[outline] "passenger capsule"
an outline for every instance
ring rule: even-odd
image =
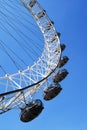
[[[44,90],[44,100],[48,101],[49,100],[53,99],[54,98],[60,93],[62,89],[60,85],[58,84],[54,85],[51,85]]]
[[[60,82],[68,75],[68,71],[65,69],[61,70],[59,70],[58,73],[56,73],[53,77],[53,82],[56,83]]]
[[[66,45],[64,44],[60,44],[61,50],[62,53],[66,47]]]
[[[58,37],[60,38],[61,34],[60,32],[57,32]]]
[[[39,99],[35,99],[37,100],[32,101],[28,104],[25,106],[26,107],[21,110],[20,119],[22,122],[27,122],[31,121],[39,115],[42,111],[44,107],[43,108],[43,104],[41,100]]]
[[[66,56],[62,57],[59,63],[59,68],[63,67],[68,61],[70,59]]]

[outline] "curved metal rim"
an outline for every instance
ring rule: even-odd
[[[37,81],[37,82],[32,84],[20,89],[18,89],[11,91],[0,94],[0,97],[7,96],[5,95],[13,94],[18,92],[22,92],[27,89],[35,86],[38,84],[42,83],[43,82],[48,78],[50,77],[52,73],[56,70],[57,67],[58,69],[58,65],[61,55],[61,51],[60,48],[58,48],[60,51],[59,53],[58,51],[58,55],[57,58],[59,58],[55,61],[57,62],[55,66],[52,67],[54,68],[51,68],[48,74],[47,73],[44,77],[43,76],[41,80]],[[45,36],[44,31],[40,23],[39,18],[38,20],[36,14],[33,14],[33,12],[28,5],[29,3],[28,4],[26,3],[30,1],[29,0],[25,1],[27,0],[20,0],[30,12],[33,16],[37,23],[44,36],[45,44],[49,44],[48,43],[50,44],[49,38],[50,40],[51,36],[50,35],[48,40],[47,36],[48,32]],[[44,11],[43,10],[42,7],[40,5],[37,1],[37,0],[36,1],[37,5],[40,6],[40,10]],[[57,41],[58,39],[57,43],[58,42],[57,44],[61,43],[59,42],[59,38],[57,35]],[[14,73],[16,74],[10,75],[11,76],[17,75],[20,73]],[[47,20],[49,20],[51,22],[48,16],[47,17],[47,13],[46,16]],[[5,108],[6,111],[3,110],[2,113],[3,113],[9,110],[10,109],[6,110]],[[0,77],[0,79],[6,78],[8,77]],[[53,25],[54,32],[56,32],[57,33],[54,27]],[[36,64],[32,65],[35,66],[35,65]],[[39,60],[38,62],[40,62]],[[47,64],[49,64],[48,62]],[[55,48],[56,50],[56,47]],[[48,68],[49,70],[49,67]]]
[[[57,66],[50,74],[41,80],[36,83],[29,86],[27,86],[24,88],[11,91],[4,93],[0,94],[0,97],[4,96],[15,93],[19,92],[23,92],[22,91],[34,86],[40,83],[45,80],[54,72],[55,72],[55,70],[59,67]]]

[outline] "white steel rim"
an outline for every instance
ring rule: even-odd
[[[35,7],[31,7],[30,8],[29,3],[34,0],[21,0],[21,1],[23,4],[29,11],[32,15],[39,27],[44,37],[44,41],[45,45],[44,46],[44,50],[42,53],[41,57],[39,57],[38,61],[33,64],[32,66],[28,66],[27,69],[23,70],[24,71],[19,70],[17,73],[9,75],[10,74],[6,74],[4,77],[0,77],[0,85],[5,86],[5,93],[8,93],[8,88],[9,86],[12,87],[13,90],[20,90],[25,87],[28,86],[33,86],[27,88],[27,91],[24,91],[24,93],[21,92],[23,91],[18,92],[14,94],[13,95],[9,100],[8,95],[8,94],[4,96],[5,95],[0,94],[0,112],[2,113],[9,110],[21,105],[22,104],[24,103],[24,98],[25,96],[26,101],[27,101],[29,96],[31,96],[38,91],[41,87],[46,81],[52,73],[56,68],[58,65],[60,58],[61,54],[60,41],[55,28],[52,24],[52,27],[48,30],[46,30],[46,27],[48,23],[51,23],[51,21],[47,14],[45,12],[45,14],[42,18],[38,18],[38,13],[39,13],[44,10],[43,9],[40,5],[37,0],[35,0],[36,2],[34,6]],[[55,39],[52,41],[53,37]],[[23,94],[25,95],[23,97]]]

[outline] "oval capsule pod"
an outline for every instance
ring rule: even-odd
[[[60,59],[59,66],[57,67],[61,68],[62,67],[68,62],[69,58],[66,56],[64,56]]]
[[[39,115],[42,111],[44,107],[43,108],[43,104],[41,100],[39,99],[37,99],[30,102],[30,103],[25,106],[26,107],[21,110],[20,119],[22,122],[27,122],[31,121]]]
[[[61,70],[59,70],[53,77],[53,82],[56,83],[60,82],[68,75],[68,71],[65,69]]]
[[[44,100],[46,100],[47,101],[52,99],[56,97],[61,91],[62,89],[60,85],[58,84],[53,84],[55,85],[51,85],[44,90],[44,98],[43,96]]]
[[[66,45],[64,44],[60,44],[61,50],[62,53],[66,47]]]

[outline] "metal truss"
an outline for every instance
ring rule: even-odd
[[[44,39],[44,49],[42,53],[41,57],[39,57],[37,62],[35,62],[32,66],[28,66],[25,70],[21,71],[20,69],[17,73],[11,75],[7,74],[3,77],[0,77],[0,88],[1,86],[3,91],[0,95],[0,113],[6,112],[7,111],[13,108],[21,107],[24,104],[25,100],[24,102],[25,98],[27,103],[29,99],[29,98],[39,91],[40,89],[55,70],[58,65],[60,59],[61,53],[60,42],[57,31],[56,30],[53,23],[48,16],[45,11],[38,2],[37,0],[20,0],[27,9],[31,14],[35,20],[39,27],[43,35]]]

